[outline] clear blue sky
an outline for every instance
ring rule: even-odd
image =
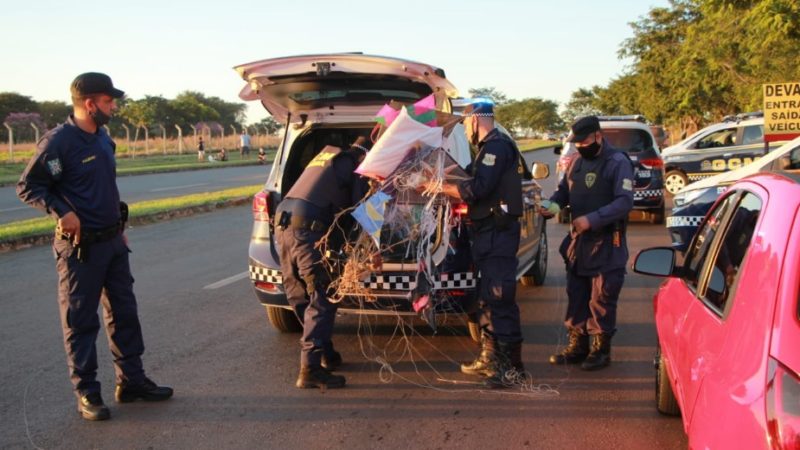
[[[633,34],[629,24],[642,16],[653,6],[667,6],[667,0],[538,0],[474,1],[470,0],[332,1],[304,0],[247,2],[238,0],[216,1],[139,1],[133,2],[93,1],[70,2],[45,0],[28,4],[16,2],[2,7],[0,33],[0,91],[18,92],[38,100],[69,100],[69,84],[76,74],[88,71],[104,71],[133,99],[155,94],[170,98],[185,90],[194,90],[235,102],[244,83],[231,68],[242,63],[287,55],[353,51],[411,59],[441,67],[464,96],[470,88],[493,86],[513,99],[539,97],[564,103],[577,88],[603,84],[622,73],[626,65],[616,55],[622,41]],[[267,115],[256,101],[248,107],[248,122],[258,121]]]

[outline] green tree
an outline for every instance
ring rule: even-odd
[[[589,115],[596,115],[602,112],[596,107],[597,99],[596,91],[600,89],[597,85],[591,89],[585,88],[580,88],[572,93],[570,99],[565,105],[564,109],[561,114],[561,118],[565,124],[571,124],[578,117]]]
[[[39,115],[49,130],[64,122],[69,115],[72,114],[72,106],[62,101],[43,101],[38,104]]]
[[[255,124],[261,129],[265,129],[269,135],[275,135],[283,126],[280,124],[271,117],[267,117]]]
[[[202,94],[194,92],[187,91],[180,94],[174,99],[169,102],[175,115],[174,122],[180,126],[188,129],[189,125],[193,125],[199,122],[206,121],[218,121],[221,115],[215,110],[201,101]]]
[[[505,104],[509,102],[509,101],[506,95],[494,87],[482,87],[480,88],[475,88],[467,90],[471,98],[476,98],[481,97],[488,98],[492,99],[496,105],[500,106]]]
[[[497,120],[507,128],[516,130],[517,132],[534,131],[544,131],[559,130],[564,127],[564,123],[557,111],[558,107],[557,103],[550,100],[546,100],[539,98],[529,98],[520,101],[513,100],[496,108],[495,113]]]
[[[31,97],[12,92],[0,92],[0,123],[5,122],[10,115],[16,113],[34,113],[38,112],[38,105]],[[4,126],[0,126],[0,138],[4,143],[8,138],[8,132]]]

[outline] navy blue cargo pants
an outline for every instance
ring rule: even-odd
[[[516,285],[517,255],[520,239],[520,223],[515,220],[506,228],[502,230],[493,227],[472,231],[473,239],[472,256],[480,275],[478,290],[480,312],[479,323],[482,329],[488,331],[500,342],[517,343],[522,341],[520,322],[520,311],[515,299]]]
[[[303,333],[301,339],[301,366],[320,366],[323,353],[332,350],[331,342],[335,318],[338,305],[329,301],[327,291],[330,284],[329,274],[323,265],[322,256],[315,245],[324,235],[324,231],[316,231],[290,226],[285,228],[277,228],[276,232],[282,275],[282,283],[289,303],[294,309],[303,326]]]
[[[58,276],[58,295],[60,315],[69,370],[76,394],[82,396],[92,392],[100,392],[100,383],[96,381],[97,364],[96,339],[100,326],[97,310],[102,300],[105,325],[110,349],[113,354],[117,384],[127,383],[136,384],[145,380],[141,357],[144,347],[129,262],[129,250],[121,234],[112,239],[87,245],[84,261],[78,261],[75,247],[68,241],[56,238],[53,245]]]
[[[625,267],[597,274],[593,276],[581,276],[568,269],[567,274],[567,284],[568,304],[565,322],[566,328],[579,330],[583,334],[593,335],[602,333],[613,335],[616,330],[617,302],[623,285],[625,274]]]

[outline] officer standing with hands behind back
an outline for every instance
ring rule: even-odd
[[[531,178],[515,142],[496,127],[494,119],[493,102],[487,99],[475,99],[465,112],[464,126],[467,140],[479,149],[475,160],[465,170],[473,177],[458,184],[446,184],[443,189],[444,194],[463,199],[468,205],[473,260],[480,274],[479,287],[479,322],[481,329],[481,352],[475,360],[461,365],[462,373],[481,376],[490,388],[506,387],[515,381],[509,374],[513,371],[521,375],[524,371],[521,355],[522,338],[519,308],[515,300],[516,285],[517,255],[520,239],[520,217],[523,211],[522,180]]]
[[[573,161],[549,201],[544,201],[541,212],[546,217],[557,215],[561,209],[569,205],[572,212],[571,230],[560,246],[560,252],[567,265],[567,284],[568,304],[565,323],[569,334],[569,345],[559,353],[550,356],[550,364],[580,364],[583,370],[597,370],[610,364],[611,337],[616,333],[616,315],[617,303],[624,280],[628,255],[626,239],[627,216],[633,206],[633,167],[627,154],[612,147],[604,137],[597,116],[586,116],[576,120],[572,127],[572,135],[568,140],[575,143],[579,154]]]
[[[100,383],[96,381],[97,363],[95,343],[100,326],[97,312],[98,304],[102,301],[109,346],[114,357],[116,380],[115,399],[122,403],[140,399],[152,401],[169,399],[173,393],[172,388],[158,386],[145,376],[141,358],[144,348],[129,262],[127,242],[123,235],[128,206],[121,202],[116,182],[115,144],[103,128],[117,108],[115,101],[124,95],[123,91],[115,88],[107,75],[99,73],[84,73],[75,78],[71,86],[73,113],[65,123],[48,132],[37,144],[37,151],[25,169],[17,185],[17,194],[22,201],[58,219],[53,247],[58,275],[58,299],[65,347],[71,378],[78,401],[78,411],[86,420],[107,420],[111,413],[102,401]]]

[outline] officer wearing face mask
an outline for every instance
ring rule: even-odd
[[[53,246],[58,276],[58,298],[61,322],[70,375],[78,401],[77,410],[86,420],[107,420],[111,413],[103,401],[97,375],[97,359],[95,343],[100,326],[97,310],[102,301],[105,326],[114,360],[116,379],[115,400],[121,403],[142,399],[149,401],[168,400],[174,392],[171,388],[159,386],[145,375],[141,358],[144,347],[129,261],[129,249],[124,234],[128,206],[121,202],[116,182],[115,144],[103,127],[117,108],[116,101],[125,94],[113,86],[110,76],[100,73],[84,73],[75,78],[71,86],[73,113],[65,123],[50,131],[37,143],[37,151],[22,174],[17,186],[17,194],[22,201],[48,214],[58,221]]]
[[[443,193],[459,197],[468,205],[473,260],[480,275],[478,320],[481,327],[481,352],[475,360],[461,365],[461,372],[482,377],[490,388],[503,387],[514,381],[510,374],[524,372],[521,356],[522,335],[520,325],[520,311],[515,299],[517,260],[516,256],[520,240],[520,217],[523,211],[522,180],[531,178],[515,142],[494,125],[493,101],[486,99],[475,99],[465,112],[464,124],[466,137],[479,150],[474,160],[465,170],[473,177],[456,185],[445,185]]]
[[[597,116],[586,116],[576,120],[572,127],[572,135],[569,140],[575,143],[579,154],[573,161],[549,202],[545,201],[541,212],[546,217],[557,215],[560,209],[570,205],[572,217],[570,232],[561,244],[560,251],[567,265],[567,284],[568,304],[565,323],[569,334],[569,344],[560,352],[550,356],[550,364],[580,364],[583,370],[597,370],[610,364],[611,339],[616,331],[616,313],[618,297],[623,285],[628,254],[626,239],[627,216],[633,206],[633,168],[627,154],[614,148],[605,140]]]

